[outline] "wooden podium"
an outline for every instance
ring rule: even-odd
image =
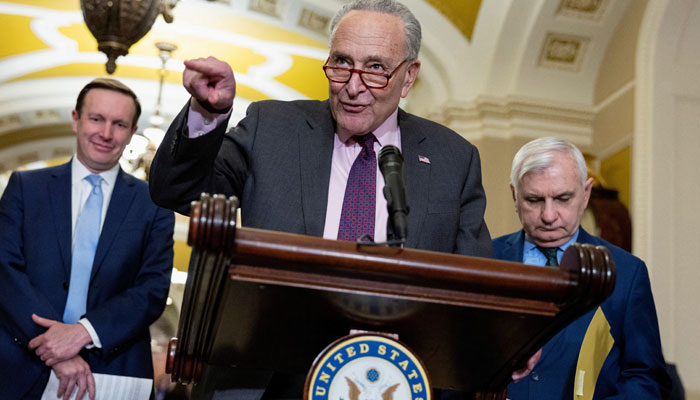
[[[518,263],[393,247],[373,246],[249,228],[238,228],[235,224],[237,199],[203,195],[200,201],[193,203],[188,241],[193,248],[177,335],[171,341],[166,368],[174,381],[198,383],[204,369],[226,366],[306,375],[317,355],[328,345],[354,329],[395,334],[421,358],[427,369],[433,388],[450,389],[471,393],[478,399],[505,399],[505,390],[513,371],[522,367],[528,359],[562,328],[603,301],[614,289],[615,269],[606,248],[575,244],[564,253],[560,268],[533,267]]]

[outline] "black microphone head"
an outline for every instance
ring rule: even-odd
[[[396,163],[400,163],[402,167],[403,159],[400,150],[396,146],[390,145],[386,145],[380,149],[378,158],[378,162],[380,170],[384,173],[388,165]]]
[[[401,153],[399,149],[395,146],[391,145],[386,145],[381,148],[379,154],[379,158],[384,158],[392,154],[399,155],[397,156],[401,157]]]

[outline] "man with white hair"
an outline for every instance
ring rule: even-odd
[[[392,145],[400,149],[403,156],[406,200],[410,207],[406,220],[405,247],[441,252],[484,257],[491,257],[491,239],[484,218],[486,200],[481,180],[480,158],[475,146],[447,127],[403,111],[398,104],[411,90],[420,70],[419,52],[421,39],[421,24],[406,6],[394,0],[358,0],[345,4],[331,21],[329,57],[322,66],[319,62],[317,74],[325,73],[330,94],[327,100],[259,101],[250,105],[244,118],[233,128],[226,131],[236,93],[236,82],[230,65],[213,57],[186,61],[182,84],[192,97],[172,123],[153,161],[150,172],[150,192],[155,203],[182,213],[189,213],[190,203],[204,192],[238,196],[243,226],[321,237],[328,239],[357,241],[370,236],[378,243],[389,240],[387,200],[382,196],[384,179],[378,167],[378,153],[382,147]],[[268,384],[245,379],[245,388],[267,387],[263,398],[300,398],[305,377],[275,373]],[[223,385],[234,386],[230,377],[221,372]]]
[[[528,377],[508,386],[508,398],[512,400],[535,399],[600,399],[607,398],[652,399],[665,398],[670,385],[661,348],[658,323],[647,270],[643,261],[620,248],[588,233],[579,225],[591,194],[593,179],[587,177],[586,163],[580,151],[574,145],[556,137],[544,137],[532,141],[523,146],[514,157],[511,172],[511,188],[516,210],[524,229],[493,240],[495,258],[542,266],[557,267],[564,251],[575,242],[604,246],[609,249],[616,267],[616,284],[613,293],[600,306],[581,317],[560,332],[543,347],[541,358]]]
[[[213,57],[186,61],[182,84],[192,96],[189,102],[172,123],[154,158],[150,173],[150,192],[155,203],[184,214],[189,213],[190,203],[204,192],[238,196],[244,226],[350,241],[370,235],[377,243],[387,240],[388,203],[382,194],[384,179],[377,165],[379,150],[388,144],[399,148],[403,156],[406,197],[409,207],[405,247],[482,257],[491,257],[491,239],[484,218],[486,201],[481,180],[480,158],[475,146],[447,127],[405,112],[399,106],[400,99],[408,95],[420,70],[419,52],[421,37],[420,23],[406,6],[394,0],[357,0],[344,5],[332,20],[329,57],[316,73],[325,73],[329,87],[329,100],[259,101],[251,104],[244,119],[227,132],[226,128],[236,94],[236,82],[230,65]]]

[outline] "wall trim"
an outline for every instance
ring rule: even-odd
[[[486,137],[511,138],[520,137],[530,139],[550,135],[556,135],[584,147],[592,144],[593,122],[595,113],[592,107],[588,105],[562,103],[530,98],[510,96],[504,97],[480,96],[470,101],[457,101],[447,102],[441,109],[429,114],[427,118],[443,124],[453,129],[469,140],[477,140]]]

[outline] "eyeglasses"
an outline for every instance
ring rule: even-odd
[[[366,87],[379,89],[387,87],[390,80],[396,72],[409,59],[406,58],[389,74],[377,72],[364,71],[359,69],[327,66],[329,59],[327,59],[323,67],[325,74],[330,81],[338,83],[347,83],[351,78],[353,73],[357,73]]]

